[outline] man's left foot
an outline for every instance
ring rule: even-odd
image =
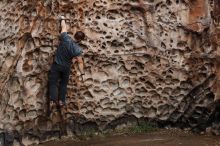
[[[51,100],[49,104],[49,107],[47,113],[48,118],[49,117],[53,111],[56,106],[56,102]]]

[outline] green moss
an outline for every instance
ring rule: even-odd
[[[145,122],[143,123],[130,125],[122,128],[117,128],[113,130],[108,130],[110,131],[104,134],[106,135],[113,135],[128,134],[146,133],[155,131],[159,128],[154,124],[149,122]]]
[[[148,123],[143,123],[139,125],[135,125],[135,126],[129,128],[129,131],[132,133],[145,133],[152,132],[157,130],[157,126],[154,124],[150,123],[146,122]]]
[[[85,131],[79,135],[80,139],[86,139],[94,137],[100,137],[104,138],[109,136],[118,135],[122,135],[126,134],[127,135],[132,134],[136,134],[147,133],[152,132],[158,130],[158,128],[155,124],[147,122],[144,122],[144,123],[128,125],[125,125],[114,129],[110,129],[103,131],[89,130],[91,131]]]

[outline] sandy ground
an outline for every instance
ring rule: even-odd
[[[42,146],[220,146],[220,136],[201,135],[197,135],[186,132],[185,132],[178,130],[159,130],[159,131],[146,134],[128,135],[119,135],[104,137],[95,137],[88,140],[78,141],[72,140],[70,139],[57,141],[51,141],[41,145]]]

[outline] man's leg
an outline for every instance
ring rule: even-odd
[[[62,103],[63,104],[65,104],[66,95],[68,82],[69,81],[70,69],[71,68],[66,68],[62,71],[61,75],[61,79],[59,89],[59,96]]]
[[[56,102],[57,96],[58,98],[57,94],[58,90],[57,92],[57,84],[60,74],[57,67],[55,63],[54,63],[51,68],[49,76],[49,90],[50,100]]]

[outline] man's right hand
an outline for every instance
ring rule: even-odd
[[[61,22],[61,20],[65,20],[66,18],[63,16],[58,16],[58,18]]]

